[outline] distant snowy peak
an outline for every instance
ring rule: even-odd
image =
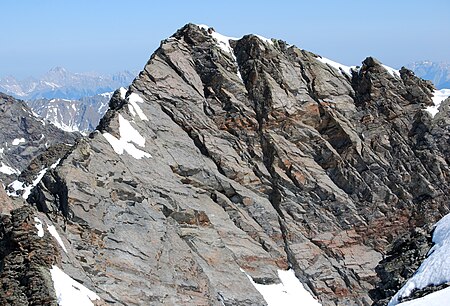
[[[0,91],[21,99],[30,100],[44,98],[51,99],[56,98],[73,100],[88,96],[92,96],[106,92],[110,92],[122,86],[128,86],[137,75],[137,71],[125,71],[113,74],[83,73],[73,73],[61,67],[55,67],[39,78],[29,78],[22,80],[18,80],[13,77],[7,77],[0,79]]]
[[[113,92],[105,92],[98,95],[83,98],[75,100],[65,99],[59,99],[55,98],[50,100],[46,99],[39,99],[26,102],[34,112],[42,118],[50,122],[57,127],[68,132],[79,132],[83,134],[86,134],[94,130],[101,118],[106,112],[108,108],[108,103],[112,96]]]
[[[410,69],[419,77],[433,82],[437,89],[441,89],[450,88],[450,62],[435,62],[427,60],[426,61],[422,61],[414,62],[405,66]]]
[[[436,117],[434,116],[439,112],[439,108],[442,102],[447,99],[450,95],[450,89],[443,89],[439,90],[435,90],[432,98],[434,105],[432,106],[428,106],[425,110],[430,113],[432,117]]]

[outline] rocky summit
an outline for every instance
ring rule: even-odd
[[[311,305],[385,305],[414,272],[430,250],[432,225],[449,212],[450,149],[448,113],[450,99],[443,102],[439,114],[433,117],[424,110],[432,104],[433,84],[418,78],[408,69],[395,71],[368,56],[359,67],[346,67],[281,41],[250,35],[237,39],[230,39],[205,26],[188,24],[162,43],[127,90],[116,90],[109,103],[109,109],[96,130],[69,149],[61,151],[59,164],[48,169],[28,197],[28,203],[0,219],[0,305],[57,305],[64,297],[57,275],[70,276],[74,287],[90,302],[100,305],[276,305],[265,292],[265,288],[281,288],[280,295],[292,289],[283,280],[283,273],[291,273]]]

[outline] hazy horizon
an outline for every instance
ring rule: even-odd
[[[274,3],[269,1],[229,1],[225,3],[210,3],[205,1],[187,2],[154,3],[141,0],[129,1],[106,0],[90,1],[85,0],[59,2],[55,0],[36,1],[9,1],[0,3],[0,9],[6,13],[1,20],[7,42],[0,50],[0,77],[11,76],[21,79],[31,76],[38,77],[54,67],[61,66],[72,72],[84,72],[113,73],[125,70],[140,70],[163,40],[187,23],[208,24],[224,35],[239,37],[251,33],[284,40],[299,47],[348,65],[358,65],[368,56],[374,56],[387,65],[397,68],[416,61],[428,60],[438,62],[450,61],[450,42],[446,39],[450,33],[450,19],[446,16],[450,3],[444,0],[416,1],[383,1],[358,3],[348,0],[336,2],[323,0],[320,4],[303,1],[287,1]]]
[[[0,75],[0,79],[10,77],[16,78],[14,79],[18,80],[23,81],[29,78],[34,78],[38,79],[43,76],[55,69],[62,68],[68,72],[70,73],[88,75],[99,76],[103,76],[108,75],[110,76],[128,72],[133,73],[137,75],[140,71],[141,70],[137,68],[133,69],[129,69],[125,68],[120,70],[114,71],[109,71],[105,72],[92,70],[76,71],[74,71],[65,67],[58,65],[56,66],[50,67],[46,70],[41,73],[34,75],[19,76],[19,77],[16,76],[11,74],[5,75]]]

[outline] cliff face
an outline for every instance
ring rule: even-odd
[[[189,24],[164,41],[126,92],[117,91],[112,97],[109,110],[94,133],[79,142],[54,170],[48,171],[28,199],[56,223],[68,251],[59,253],[62,269],[98,294],[103,302],[127,305],[266,305],[265,301],[248,277],[258,284],[280,283],[276,270],[293,269],[297,277],[323,305],[370,305],[391,297],[413,271],[401,271],[395,261],[414,262],[423,258],[426,254],[402,252],[400,241],[408,249],[407,239],[420,235],[419,248],[428,250],[431,226],[449,211],[449,124],[437,115],[433,120],[423,109],[432,103],[432,85],[417,78],[406,69],[396,72],[388,69],[372,58],[367,58],[358,70],[337,69],[316,55],[279,41],[270,41],[251,35],[229,42],[211,29]]]

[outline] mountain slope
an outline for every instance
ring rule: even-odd
[[[5,187],[17,178],[22,171],[26,169],[30,162],[52,146],[58,144],[73,144],[80,135],[64,132],[51,124],[41,119],[29,109],[23,101],[17,100],[10,96],[0,93],[0,127],[2,131],[0,134],[0,179]]]
[[[317,304],[312,297],[316,297],[322,305],[367,305],[388,300],[414,271],[391,270],[388,264],[405,255],[383,259],[402,240],[419,228],[427,234],[434,223],[449,211],[449,131],[446,119],[438,115],[433,118],[423,109],[432,105],[433,85],[416,77],[407,69],[396,71],[387,68],[373,58],[367,58],[359,70],[338,69],[317,55],[279,41],[248,35],[233,41],[209,28],[189,24],[164,41],[127,91],[116,91],[96,132],[78,142],[70,154],[65,155],[57,167],[46,173],[28,198],[45,216],[24,208],[13,213],[13,219],[38,216],[41,223],[55,225],[67,252],[53,242],[58,251],[53,258],[39,253],[30,263],[37,275],[48,278],[52,265],[57,265],[100,297],[103,302],[128,305],[266,305],[269,285],[288,287],[281,277],[289,268],[301,282],[311,305]],[[36,232],[31,221],[12,223],[5,219],[2,243],[24,257],[41,248],[33,241],[29,249],[19,250],[9,237],[24,224]],[[4,270],[2,277],[11,289],[19,278]],[[400,260],[421,261],[420,255]],[[11,255],[3,254],[2,261],[12,261]],[[431,245],[425,238],[423,249]],[[445,112],[449,100],[442,105]]]
[[[78,100],[56,99],[40,99],[27,101],[27,105],[37,114],[41,117],[51,122],[56,126],[63,130],[71,132],[76,131],[86,134],[94,130],[105,113],[108,108],[108,103],[111,97],[112,93],[105,93],[90,97],[84,97]]]

